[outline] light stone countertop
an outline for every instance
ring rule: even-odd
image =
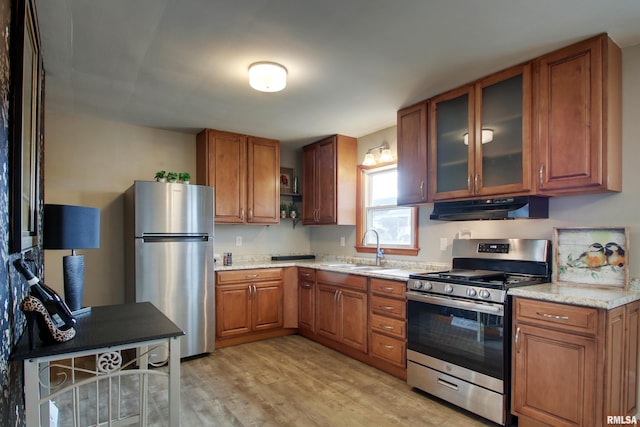
[[[376,270],[376,266],[367,264],[372,270],[358,270],[346,266],[346,264],[355,264],[352,260],[347,261],[337,260],[302,260],[280,261],[273,261],[266,259],[256,259],[252,260],[242,260],[238,262],[234,261],[231,266],[225,266],[216,261],[215,272],[235,270],[286,267],[307,267],[321,270],[360,275],[385,279],[398,280],[407,280],[410,273],[420,273],[430,271],[437,271],[446,270],[450,267],[445,264],[432,263],[394,264],[391,260],[380,267],[380,270]],[[362,265],[362,263],[357,262],[357,265]],[[341,264],[346,267],[340,267]]]
[[[588,285],[581,285],[550,283],[512,288],[507,293],[512,296],[522,297],[553,302],[606,309],[612,309],[640,299],[640,290],[636,289],[628,289],[595,287]]]

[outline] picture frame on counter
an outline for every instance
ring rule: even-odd
[[[629,234],[627,227],[579,227],[575,228],[554,228],[554,258],[553,263],[554,267],[552,281],[556,283],[561,283],[621,288],[628,288],[629,279],[628,260]]]

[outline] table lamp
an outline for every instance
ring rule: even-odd
[[[43,222],[43,243],[44,249],[71,249],[71,255],[63,257],[64,298],[71,311],[79,310],[82,306],[82,299],[84,283],[84,255],[76,255],[76,249],[86,249],[99,248],[100,242],[100,209],[80,206],[45,204]]]

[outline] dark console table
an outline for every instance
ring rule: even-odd
[[[148,389],[150,376],[166,377],[168,398],[168,421],[170,426],[179,426],[180,390],[180,337],[185,333],[152,304],[140,303],[92,307],[89,311],[76,315],[76,337],[65,343],[46,345],[38,342],[34,351],[29,348],[28,333],[24,333],[11,356],[12,360],[23,360],[25,375],[25,388],[26,426],[49,425],[50,401],[67,393],[71,396],[74,424],[84,423],[85,412],[91,412],[97,424],[102,423],[105,412],[109,422],[116,420],[119,425],[131,424],[146,425],[148,414]],[[121,379],[127,376],[136,376],[136,383],[139,388],[139,410],[133,414],[122,415],[121,404],[113,402],[113,394],[122,392]],[[166,346],[168,371],[164,368],[150,369],[149,362],[150,349]],[[88,409],[88,398],[82,388],[95,384],[95,407]],[[95,367],[88,369],[76,363],[76,359],[95,355]],[[54,368],[62,372],[63,381],[51,381],[50,374]],[[122,353],[129,349],[130,360],[126,361]]]

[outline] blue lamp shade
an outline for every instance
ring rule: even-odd
[[[100,247],[100,209],[96,208],[79,206],[51,204],[44,204],[43,232],[43,243],[44,249],[91,249]]]

